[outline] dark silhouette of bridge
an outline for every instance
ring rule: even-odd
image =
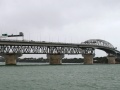
[[[50,64],[61,64],[61,60],[64,56],[66,54],[82,54],[82,55],[84,58],[84,64],[93,64],[93,58],[95,55],[95,49],[99,49],[104,51],[108,54],[107,59],[108,57],[108,63],[113,64],[115,63],[115,58],[120,56],[120,51],[119,51],[110,43],[104,40],[98,39],[91,39],[84,42],[78,43],[68,43],[52,42],[38,41],[34,41],[18,40],[11,40],[1,39],[0,42],[0,55],[6,58],[6,64],[16,64],[16,58],[21,56],[23,54],[47,54],[48,59],[50,60]]]

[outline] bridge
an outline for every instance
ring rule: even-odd
[[[108,55],[107,57],[109,65],[110,64],[115,64],[115,59],[120,56],[120,51],[119,51],[110,43],[104,40],[98,39],[92,39],[79,43],[67,43],[53,42],[37,41],[18,40],[14,40],[0,39],[0,55],[4,57],[6,65],[16,65],[16,59],[24,54],[46,54],[48,59],[49,59],[50,64],[61,64],[62,62],[62,58],[63,58],[65,54],[82,54],[82,55],[84,58],[84,64],[93,64],[93,59],[95,55],[95,49],[99,49],[105,51]]]

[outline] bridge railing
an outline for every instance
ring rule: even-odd
[[[5,39],[0,39],[0,41],[11,41],[24,42],[30,42],[43,43],[55,43],[60,44],[58,43],[63,44],[81,44],[79,43],[73,43],[61,42],[55,42],[43,41],[39,41],[27,40],[17,40]]]

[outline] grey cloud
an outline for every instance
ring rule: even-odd
[[[120,25],[119,27],[120,21],[120,1],[118,0],[0,0],[0,28],[2,33],[5,32],[9,33],[22,31],[25,33],[25,37],[28,38],[30,33],[33,35],[30,35],[31,39],[32,39],[36,40],[37,36],[42,38],[42,40],[48,40],[50,36],[53,41],[58,41],[58,35],[61,40],[62,41],[66,41],[64,40],[67,36],[67,41],[71,41],[71,37],[73,42],[74,41],[76,40],[78,42],[84,41],[88,39],[94,38],[98,38],[107,40],[115,45],[119,47],[118,43],[116,39],[119,34],[118,31],[119,33]]]
[[[47,0],[43,1],[43,0],[20,0],[14,1],[16,0],[10,0],[8,3],[11,3],[6,5],[5,10],[3,8],[3,11],[2,22],[6,24],[11,27],[22,28],[20,27],[27,28],[33,28],[35,27],[40,29],[43,28],[47,27],[50,28],[59,28],[71,23],[77,23],[96,19],[97,22],[97,19],[95,18],[102,18],[107,13],[105,12],[110,12],[109,9],[113,12],[114,8],[111,7],[117,6],[120,8],[118,5],[118,0],[114,1],[115,3],[111,2],[113,1],[108,1],[106,2],[102,0],[101,1],[97,0],[91,0],[93,1],[85,0],[68,0]],[[4,3],[6,4],[8,2]],[[112,6],[113,4],[114,6]],[[109,5],[111,6],[108,6]]]

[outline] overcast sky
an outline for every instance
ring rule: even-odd
[[[28,40],[33,40],[52,41],[79,43],[85,41],[89,39],[103,39],[111,43],[120,50],[120,40],[118,39],[120,35],[120,0],[0,0],[0,34],[4,33],[11,34],[18,34],[19,32],[23,32],[25,36],[24,38]]]

